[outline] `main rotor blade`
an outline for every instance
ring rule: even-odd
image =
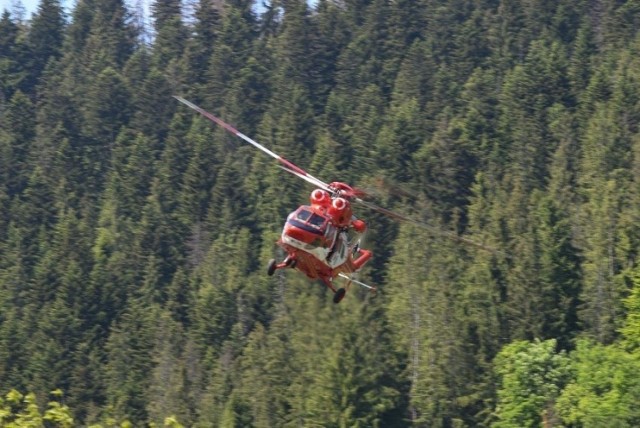
[[[420,227],[430,231],[431,233],[445,237],[455,241],[460,242],[494,253],[499,253],[499,251],[485,245],[463,237],[452,232],[448,232],[440,229],[429,224],[390,210],[356,197],[355,201],[368,208],[375,211],[397,220],[409,222]]]
[[[385,208],[364,200],[357,197],[353,199],[358,203],[372,210],[383,214],[391,218],[398,220],[410,222],[419,225],[421,224],[416,220],[401,214],[395,212]]]
[[[328,191],[330,190],[329,185],[309,174],[301,168],[274,152],[265,147],[254,140],[243,134],[236,129],[219,118],[187,100],[179,96],[174,96],[174,98],[202,115],[211,121],[217,124],[229,132],[244,140],[265,153],[279,161],[282,165],[283,169],[311,183]]]
[[[285,166],[280,165],[280,168],[291,174],[296,176],[330,193],[335,191],[327,185],[327,184],[308,174],[304,175],[300,173]]]

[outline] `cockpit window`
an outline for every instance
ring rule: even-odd
[[[303,210],[299,210],[296,216],[297,219],[301,221],[307,221],[307,220],[312,214],[312,212],[311,211]]]
[[[309,220],[308,219],[308,223],[319,228],[323,226],[326,219],[316,214],[312,214]]]
[[[292,222],[296,222],[301,225],[302,224],[306,225],[306,227],[309,227],[322,233],[328,220],[326,218],[320,215],[313,213],[313,211],[305,209],[300,209],[294,213],[289,221]]]

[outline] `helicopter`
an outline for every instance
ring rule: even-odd
[[[318,279],[333,292],[333,303],[339,303],[344,297],[351,284],[355,283],[376,295],[377,287],[362,282],[354,277],[373,256],[372,251],[361,248],[362,237],[367,229],[366,223],[353,214],[353,205],[358,204],[397,220],[407,221],[423,226],[427,226],[420,222],[365,200],[366,192],[339,181],[327,183],[311,175],[301,168],[242,133],[221,119],[180,96],[174,98],[232,134],[240,138],[278,161],[281,168],[316,187],[310,194],[309,203],[300,206],[288,215],[280,237],[276,243],[288,254],[282,261],[270,260],[267,269],[267,274],[271,276],[280,269],[296,269],[311,279]],[[348,281],[344,287],[337,287],[333,282],[337,277]],[[465,239],[453,235],[454,239]]]

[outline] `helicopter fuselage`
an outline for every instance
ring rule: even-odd
[[[311,193],[310,205],[303,205],[299,207],[288,216],[278,243],[288,253],[290,260],[295,260],[295,267],[304,273],[310,278],[318,278],[330,281],[341,273],[349,274],[359,270],[371,256],[371,252],[357,247],[350,243],[348,232],[350,225],[358,232],[364,231],[364,223],[354,218],[349,201],[340,197],[332,197],[322,189],[316,189]]]

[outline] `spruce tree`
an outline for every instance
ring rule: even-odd
[[[10,12],[4,9],[2,13],[2,17],[0,21],[0,89],[2,96],[2,100],[11,99],[15,91],[19,88],[27,90],[26,86],[27,70],[29,65],[26,60],[29,53],[28,45],[20,35],[20,26],[16,24]]]
[[[17,91],[11,99],[3,113],[3,119],[0,125],[0,129],[4,135],[3,154],[7,157],[3,161],[5,168],[3,173],[9,196],[13,196],[22,192],[25,188],[32,169],[29,159],[29,155],[35,134],[35,123],[33,113],[34,106],[27,96],[22,91]]]
[[[30,64],[30,73],[32,77],[32,84],[34,87],[50,59],[57,60],[61,55],[65,26],[65,19],[62,7],[59,0],[41,0],[37,13],[33,16],[28,38],[28,42],[32,56],[32,64]]]
[[[173,68],[181,57],[185,47],[187,36],[187,30],[182,22],[181,3],[179,0],[155,0],[151,7],[152,15],[155,31],[155,37],[153,53],[154,65],[160,69],[166,69],[169,65]]]

